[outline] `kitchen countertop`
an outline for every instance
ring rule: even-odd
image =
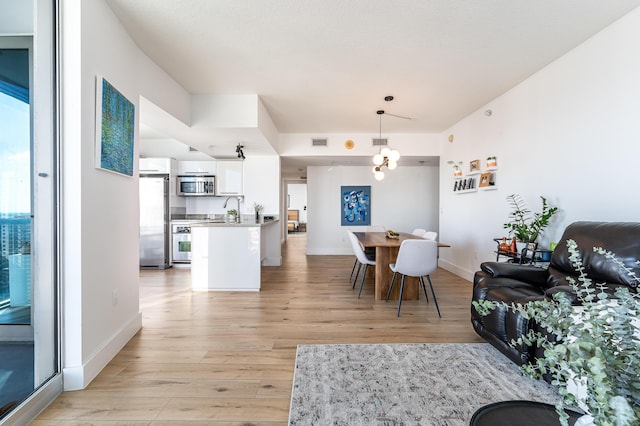
[[[239,227],[262,226],[277,222],[280,220],[274,216],[267,219],[262,219],[257,223],[254,215],[243,215],[241,223],[229,222],[226,219],[226,215],[197,215],[171,215],[171,223],[187,223],[193,226],[220,227]]]
[[[242,222],[240,223],[233,222],[209,221],[205,221],[191,222],[192,229],[194,227],[253,227],[257,226],[262,227],[279,221],[278,219],[266,220],[261,220],[258,222],[256,222],[254,217],[243,217]]]

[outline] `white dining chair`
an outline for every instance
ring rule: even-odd
[[[349,282],[350,281],[351,283],[351,279],[353,278],[353,275],[357,265],[358,265],[358,259],[356,255],[355,254],[355,250],[353,247],[353,243],[352,245],[350,234],[354,233],[351,230],[347,229],[346,231],[349,237],[349,241],[352,247],[352,251],[353,251],[355,257],[354,262],[350,276]]]
[[[427,278],[439,317],[441,317],[440,311],[429,274],[437,270],[437,242],[433,240],[419,239],[410,239],[402,242],[397,256],[396,262],[389,265],[393,273],[392,279],[386,297],[386,301],[388,302],[397,272],[402,275],[397,314],[399,317],[400,312],[404,287],[405,276],[418,277],[419,283],[422,287],[425,295],[428,299],[426,288],[423,277]]]
[[[411,233],[416,236],[423,237],[424,233],[427,232],[425,229],[419,228],[415,228]]]
[[[430,240],[434,240],[434,242],[437,238],[438,233],[433,231],[425,231],[423,235],[421,236],[425,239]]]
[[[359,291],[358,298],[360,298],[366,275],[366,272],[369,265],[376,266],[376,260],[366,255],[364,250],[360,244],[356,236],[352,232],[348,234],[351,241],[352,247],[355,254],[359,263],[358,269],[356,273],[356,277],[353,284],[352,288],[354,288],[362,265],[364,265],[364,269],[362,277]]]

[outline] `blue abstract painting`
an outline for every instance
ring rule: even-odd
[[[371,224],[370,212],[371,212],[371,186],[341,186],[341,226],[367,226]]]
[[[105,79],[98,77],[98,87],[100,111],[97,132],[97,143],[96,162],[97,167],[109,171],[133,177],[134,160],[135,106]]]

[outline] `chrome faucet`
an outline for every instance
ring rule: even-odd
[[[232,198],[236,198],[237,202],[237,210],[236,220],[235,218],[236,223],[241,223],[240,208],[240,203],[243,197],[242,196],[238,196],[232,197],[234,196],[231,196],[227,197],[223,205],[223,208],[226,208],[227,206],[228,201]]]

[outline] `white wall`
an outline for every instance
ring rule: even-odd
[[[136,106],[136,115],[139,116],[139,99],[142,94],[178,117],[189,117],[188,94],[142,54],[103,0],[66,0],[61,2],[62,28],[61,40],[62,82],[61,86],[62,108],[61,148],[62,152],[62,240],[63,368],[65,389],[78,389],[86,386],[141,326],[141,316],[139,311],[138,258],[139,211],[138,206],[138,177],[126,177],[94,169],[95,107],[96,75],[102,75]],[[133,172],[137,176],[137,164]],[[138,154],[136,139],[136,159]]]
[[[280,197],[279,189],[280,185],[280,158],[276,155],[270,156],[252,156],[248,157],[244,160],[245,180],[244,184],[245,200],[245,213],[249,214],[253,214],[253,203],[263,204],[264,209],[262,214],[273,215],[279,215]]]
[[[301,183],[293,184],[291,183],[287,185],[288,195],[288,209],[297,210],[299,211],[299,222],[307,222],[307,187],[306,183]]]
[[[441,240],[451,244],[452,248],[440,251],[440,265],[470,280],[481,262],[495,259],[493,238],[505,235],[502,224],[506,222],[509,210],[506,198],[511,193],[520,193],[533,211],[540,211],[540,194],[561,209],[540,241],[546,246],[551,241],[558,241],[566,225],[579,220],[612,221],[640,221],[640,199],[636,185],[640,180],[640,169],[637,164],[640,153],[640,42],[640,8],[631,13],[492,102],[464,119],[442,135],[442,163],[451,160],[469,161],[478,158],[483,160],[490,154],[498,156],[498,190],[459,195],[454,194],[451,167],[441,168],[440,222]],[[449,134],[455,135],[453,144],[446,140]],[[486,109],[493,110],[490,118],[484,115]]]
[[[307,254],[351,254],[351,249],[345,233],[346,228],[357,231],[364,227],[341,227],[341,186],[367,185],[371,186],[371,224],[384,226],[395,231],[410,232],[415,228],[421,228],[438,231],[438,212],[439,182],[438,167],[399,167],[394,170],[387,172],[383,181],[375,181],[370,167],[324,167],[315,166],[307,168],[307,195],[308,209]]]

